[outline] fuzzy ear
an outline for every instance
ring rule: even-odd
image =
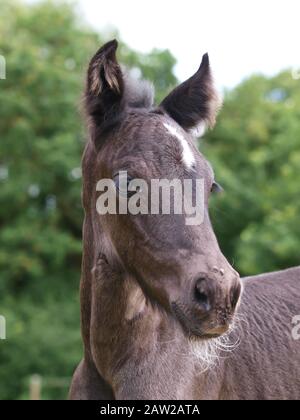
[[[118,45],[117,41],[114,40],[109,42],[99,49],[90,62],[87,75],[87,79],[85,95],[85,103],[88,116],[90,116],[95,125],[99,127],[103,124],[107,124],[112,119],[114,119],[120,110],[124,89],[124,83],[121,69],[116,58],[116,52]]]
[[[208,54],[205,54],[202,59],[201,65],[196,73],[189,79],[173,90],[162,102],[160,106],[162,108],[181,126],[187,130],[195,130],[199,127],[207,126],[212,127],[215,123],[216,116],[218,111],[221,106],[221,101],[215,89],[210,67]]]

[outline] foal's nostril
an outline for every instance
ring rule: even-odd
[[[231,289],[230,295],[232,308],[235,309],[239,300],[241,293],[241,284],[239,283]]]
[[[194,290],[196,302],[202,307],[200,308],[206,312],[209,312],[211,309],[211,305],[207,289],[206,283],[206,279],[205,278],[201,278],[197,280],[195,287],[195,292]]]

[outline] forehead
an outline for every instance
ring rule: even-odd
[[[153,112],[140,112],[138,113],[129,113],[124,120],[119,131],[115,134],[114,151],[114,160],[117,164],[122,166],[141,165],[153,166],[164,171],[167,167],[180,169],[186,172],[201,172],[201,176],[205,176],[210,178],[214,178],[213,170],[211,165],[197,149],[195,140],[192,135],[180,127],[176,122],[166,115]]]

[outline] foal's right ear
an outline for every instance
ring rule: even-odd
[[[116,59],[116,52],[118,45],[117,41],[113,40],[101,47],[92,59],[89,65],[87,76],[87,81],[85,95],[85,102],[87,114],[89,115],[96,126],[100,127],[104,122],[109,124],[110,120],[115,118],[121,107],[121,102],[124,90],[124,85],[122,71]]]

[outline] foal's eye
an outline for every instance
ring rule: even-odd
[[[129,185],[132,180],[128,175],[122,174],[118,174],[113,177],[114,184],[115,182],[116,189],[119,195],[123,197],[128,198],[132,196],[135,192],[133,191],[129,191],[128,189]]]
[[[217,193],[215,194],[223,192],[224,190],[221,185],[216,182],[213,182],[211,189],[211,193]]]

